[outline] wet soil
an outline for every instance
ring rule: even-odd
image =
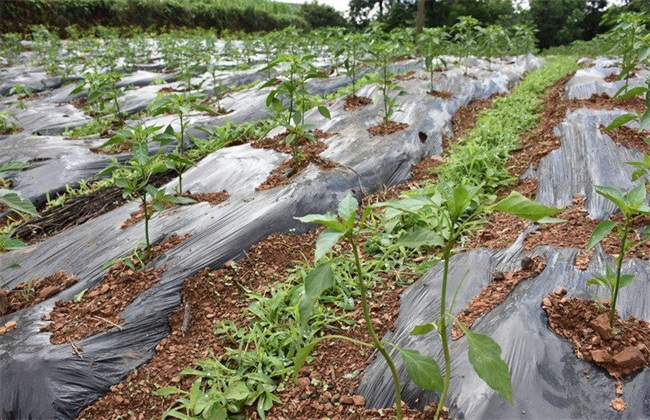
[[[53,310],[42,319],[50,322],[40,330],[51,333],[50,340],[51,344],[67,344],[114,328],[123,329],[119,324],[123,321],[119,314],[140,295],[159,280],[159,276],[165,269],[149,269],[139,270],[140,262],[133,258],[135,269],[128,267],[123,261],[112,266],[106,273],[102,281],[86,291],[78,302],[60,300],[56,302]],[[156,257],[163,254],[187,239],[190,235],[179,236],[173,233],[168,240],[152,245],[152,255],[143,261],[144,264]],[[83,349],[77,348],[77,352],[82,353]]]

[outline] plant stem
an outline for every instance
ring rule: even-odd
[[[145,238],[147,254],[147,257],[149,257],[151,253],[151,248],[149,234],[149,218],[147,202],[146,197],[146,192],[143,196],[142,200],[143,204],[144,219],[145,225]]]
[[[396,416],[398,420],[402,420],[402,410],[401,387],[398,373],[392,358],[378,338],[371,321],[369,309],[367,301],[367,290],[365,284],[362,266],[360,261],[358,249],[356,242],[352,234],[347,234],[346,238],[351,245],[354,255],[360,292],[364,319],[370,336],[373,342],[375,348],[379,351],[386,361],[391,371],[393,380],[396,402]]]
[[[619,291],[620,280],[622,268],[623,261],[625,254],[627,242],[627,237],[629,233],[629,218],[626,217],[623,235],[621,239],[621,245],[618,258],[617,265],[617,270],[615,288],[613,298],[610,306],[610,328],[614,327],[616,305]]]
[[[442,393],[435,412],[434,420],[438,420],[442,411],[446,398],[449,387],[451,374],[451,360],[447,335],[446,308],[446,293],[449,268],[449,261],[451,254],[451,250],[454,243],[451,239],[443,251],[444,260],[442,286],[441,292],[440,309],[439,334],[441,339],[445,363],[445,374]]]
[[[180,125],[180,138],[179,143],[181,152],[184,152],[184,130],[183,113],[181,112],[179,113]]]

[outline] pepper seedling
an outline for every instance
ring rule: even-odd
[[[352,248],[358,290],[365,324],[371,339],[371,343],[365,342],[340,335],[329,335],[318,338],[307,344],[297,352],[293,376],[296,377],[307,358],[316,345],[322,341],[335,339],[348,341],[361,346],[377,350],[385,360],[389,367],[392,375],[396,404],[396,417],[402,419],[402,404],[400,379],[393,359],[386,347],[392,347],[400,353],[410,377],[418,386],[431,391],[442,390],[442,378],[439,368],[434,359],[417,351],[402,348],[392,343],[380,340],[374,328],[369,307],[366,277],[361,261],[358,247],[357,200],[349,193],[338,205],[338,214],[309,215],[295,219],[308,223],[312,223],[328,227],[316,240],[315,261],[317,265],[340,239],[347,242]],[[307,276],[304,285],[305,291],[299,303],[299,311],[302,329],[307,328],[316,303],[324,291],[336,286],[330,262],[318,264]],[[363,223],[371,209],[367,208],[363,213],[359,224]]]
[[[444,359],[444,377],[439,379],[442,384],[441,395],[434,418],[439,418],[446,399],[451,378],[451,354],[449,344],[449,327],[454,320],[466,335],[468,342],[468,358],[479,377],[512,404],[513,396],[508,366],[501,358],[501,348],[493,339],[486,335],[473,332],[457,320],[453,313],[455,299],[462,284],[460,282],[449,307],[446,303],[450,260],[457,242],[464,234],[477,229],[484,223],[484,216],[491,211],[497,210],[539,223],[548,223],[561,221],[550,217],[561,210],[534,202],[516,192],[494,204],[485,204],[494,201],[494,196],[483,196],[480,186],[452,185],[444,181],[435,187],[431,194],[400,200],[392,200],[375,206],[391,208],[391,218],[407,217],[415,221],[414,228],[399,237],[398,244],[405,247],[418,248],[424,246],[441,248],[444,263],[441,284],[439,317],[431,322],[414,327],[410,335],[421,335],[435,331],[441,341]]]

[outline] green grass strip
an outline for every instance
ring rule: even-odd
[[[496,99],[492,107],[480,113],[474,128],[462,141],[452,146],[446,163],[438,168],[441,182],[461,183],[471,185],[483,185],[486,193],[494,192],[501,187],[512,183],[513,179],[506,166],[510,153],[518,148],[523,133],[534,128],[538,122],[541,102],[544,92],[557,80],[578,69],[575,57],[565,56],[547,58],[544,65],[530,74],[507,96]]]

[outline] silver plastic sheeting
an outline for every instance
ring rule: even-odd
[[[509,249],[494,251],[481,249],[452,257],[447,299],[449,303],[462,277],[468,273],[454,308],[462,308],[492,280],[492,272],[518,269],[524,255],[542,255],[549,263],[537,278],[528,280],[519,285],[506,300],[475,323],[471,330],[492,336],[503,349],[502,355],[510,368],[515,404],[511,406],[477,376],[467,358],[467,343],[465,338],[451,343],[452,377],[447,402],[452,418],[505,418],[510,419],[553,418],[598,419],[602,418],[633,419],[650,418],[650,371],[646,369],[625,379],[623,390],[628,409],[621,414],[612,410],[608,403],[615,397],[615,382],[605,371],[575,357],[571,344],[548,329],[546,316],[541,307],[542,298],[563,287],[572,295],[587,297],[593,292],[605,297],[604,291],[585,285],[593,273],[604,272],[607,257],[599,249],[586,272],[574,269],[573,262],[578,249],[539,247],[527,254],[522,247],[524,238],[533,228],[528,228]],[[600,125],[606,125],[623,112],[586,109],[571,112],[555,129],[562,146],[542,159],[536,172],[531,169],[524,176],[538,179],[537,202],[560,207],[571,205],[574,193],[587,196],[585,205],[591,217],[604,218],[614,213],[615,206],[595,193],[593,185],[608,185],[627,190],[636,185],[629,180],[632,170],[626,162],[641,159],[642,153],[615,145],[609,136],[600,132]],[[440,362],[444,360],[440,343],[434,333],[424,336],[409,336],[414,325],[430,322],[438,317],[442,267],[437,265],[402,295],[400,313],[395,330],[385,335],[384,340],[430,355]],[[647,290],[650,279],[650,265],[647,261],[631,260],[625,262],[624,271],[636,274],[636,282],[621,291],[617,309],[622,317],[632,316],[650,320],[650,301]],[[383,359],[378,357],[368,369],[358,391],[366,397],[368,407],[388,407],[394,405],[394,395],[389,371]],[[403,387],[403,400],[411,406],[423,408],[429,403],[439,401],[438,393],[424,391],[410,381],[399,355],[396,359]]]
[[[187,172],[184,179],[186,187],[196,193],[229,190],[232,198],[217,206],[202,203],[171,209],[153,218],[150,225],[152,241],[160,240],[172,232],[194,235],[149,265],[153,267],[167,266],[160,281],[140,296],[121,315],[125,320],[122,331],[111,331],[93,336],[75,343],[84,349],[83,360],[71,353],[67,345],[54,346],[49,343],[49,335],[37,332],[44,323],[40,318],[51,310],[56,300],[71,299],[75,294],[100,282],[104,271],[101,267],[106,261],[129,254],[143,238],[143,221],[122,230],[121,225],[137,207],[136,203],[129,204],[28,248],[0,256],[0,268],[18,263],[21,268],[0,272],[0,288],[11,288],[32,275],[46,276],[63,268],[79,278],[79,283],[34,307],[0,318],[0,322],[17,321],[18,328],[0,337],[0,377],[4,380],[0,392],[0,417],[69,418],[106,392],[110,386],[122,380],[130,370],[151,359],[156,343],[169,333],[167,318],[180,303],[180,291],[185,280],[206,266],[215,268],[230,260],[239,258],[253,245],[271,233],[293,230],[304,232],[310,228],[293,217],[332,210],[349,191],[361,197],[361,191],[368,192],[409,179],[410,167],[428,153],[440,153],[443,132],[449,134],[451,117],[461,105],[473,99],[504,91],[515,81],[514,74],[522,75],[540,65],[540,60],[530,58],[517,63],[510,78],[498,73],[489,73],[484,81],[459,77],[449,87],[460,96],[449,101],[427,95],[425,83],[417,79],[403,83],[413,96],[400,99],[404,111],[395,118],[412,124],[408,129],[390,136],[371,137],[366,130],[377,111],[378,104],[351,114],[342,111],[342,99],[332,105],[332,121],[323,120],[314,111],[307,117],[326,131],[340,133],[326,141],[329,146],[325,155],[341,165],[337,169],[325,172],[311,165],[291,183],[271,190],[256,192],[255,187],[288,156],[269,150],[256,150],[244,145],[216,152]],[[376,88],[367,86],[363,92],[372,95]],[[420,131],[428,137],[424,143],[420,138]]]
[[[587,63],[594,66],[578,70],[572,79],[566,85],[568,99],[587,99],[596,94],[605,94],[612,97],[627,83],[623,80],[619,80],[611,82],[605,82],[604,79],[611,75],[618,75],[620,72],[620,67],[616,67],[620,60],[599,58]],[[647,70],[641,70],[628,81],[628,87],[645,86],[645,80],[649,73]]]

